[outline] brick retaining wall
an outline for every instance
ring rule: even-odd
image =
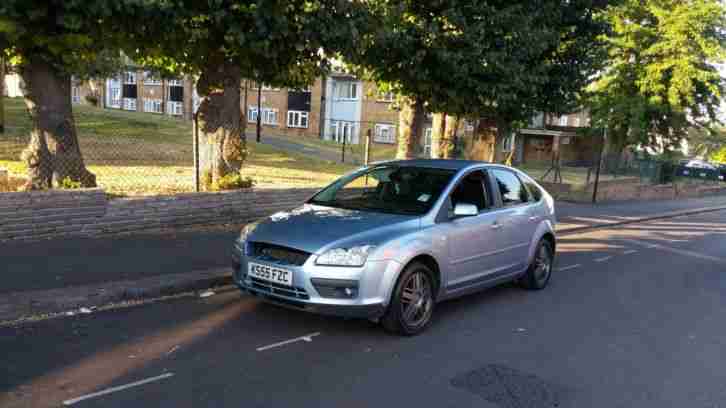
[[[658,185],[640,184],[638,179],[625,179],[600,182],[598,189],[598,202],[607,202],[633,200],[667,200],[681,198],[691,198],[719,194],[726,194],[726,184],[719,185],[715,184],[684,184],[676,186],[672,184]],[[577,202],[591,202],[593,193],[593,184],[576,188],[572,185],[568,184],[540,183],[554,197],[559,200]]]
[[[0,193],[0,240],[31,240],[69,236],[92,236],[166,227],[174,227],[197,224],[241,223],[280,211],[294,208],[315,193],[315,189],[258,189],[224,192],[182,194],[173,196],[108,199],[104,191],[100,189],[57,190],[34,192]]]

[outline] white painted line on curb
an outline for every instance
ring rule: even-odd
[[[565,266],[567,267],[558,268],[557,272],[561,272],[573,269],[579,268],[583,265],[579,264],[574,264],[576,265]]]
[[[633,254],[639,252],[636,250],[627,250],[623,252],[623,255],[628,255]]]
[[[604,262],[609,260],[613,258],[613,256],[607,256],[599,258],[598,258],[593,261],[597,262]]]
[[[173,373],[167,373],[158,376],[149,378],[131,383],[115,387],[110,388],[96,392],[88,394],[69,400],[63,401],[63,405],[68,406],[72,405],[78,402],[112,393],[134,387],[157,381],[165,379],[173,376]]]
[[[256,349],[259,352],[274,348],[293,343],[301,341],[310,342],[312,341],[312,337],[318,336],[322,333],[317,332],[311,334],[283,341],[265,346],[260,347]]]

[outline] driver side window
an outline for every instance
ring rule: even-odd
[[[478,170],[469,174],[463,179],[459,183],[450,196],[451,206],[452,212],[458,203],[475,205],[480,213],[489,207],[486,191],[484,187],[486,178],[484,171]]]

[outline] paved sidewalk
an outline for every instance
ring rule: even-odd
[[[178,289],[197,290],[199,285],[194,282],[193,275],[198,272],[201,280],[210,278],[203,272],[215,270],[214,284],[220,284],[219,271],[229,267],[233,239],[239,231],[234,227],[179,232],[151,233],[120,237],[74,238],[26,243],[0,243],[0,255],[3,282],[0,286],[0,300],[21,299],[24,293],[38,297],[44,291],[58,295],[66,288],[73,299],[57,301],[62,306],[79,305],[87,305],[93,298],[92,294],[85,297],[77,293],[77,287],[90,287],[96,293],[107,287],[106,296],[113,299],[146,297],[149,293],[169,293],[163,287],[165,282]],[[670,201],[618,203],[594,206],[582,204],[558,203],[558,232],[574,232],[587,228],[631,222],[654,217],[673,216],[683,212],[712,210],[721,207],[726,208],[726,195],[705,198]],[[148,282],[154,282],[158,290],[144,291]],[[34,308],[28,306],[21,310],[30,311]],[[26,299],[28,304],[34,303],[34,299]],[[46,300],[37,300],[40,306]],[[9,311],[4,317],[13,314]]]

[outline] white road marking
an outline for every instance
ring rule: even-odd
[[[669,252],[680,255],[693,257],[698,259],[707,260],[723,264],[726,264],[726,259],[708,255],[688,250],[679,249],[657,244],[644,244],[639,241],[635,240],[624,239],[623,241],[629,242],[638,245],[644,245],[649,248],[653,248]]]
[[[609,260],[613,258],[613,256],[607,256],[599,258],[598,258],[593,261],[597,262],[604,262]]]
[[[69,406],[81,401],[105,395],[130,388],[161,380],[171,377],[175,374],[171,373],[166,373],[161,375],[154,377],[149,378],[131,383],[119,386],[106,389],[96,392],[88,394],[69,400],[63,401],[63,405]]]
[[[283,341],[265,346],[260,347],[256,349],[259,352],[274,348],[293,343],[301,341],[310,342],[312,341],[312,337],[318,336],[322,333],[317,332],[311,334]]]
[[[561,272],[573,269],[579,268],[583,265],[579,264],[574,264],[576,265],[572,265],[564,267],[558,268],[557,272]]]
[[[623,255],[628,255],[639,252],[636,250],[627,250],[623,252]]]

